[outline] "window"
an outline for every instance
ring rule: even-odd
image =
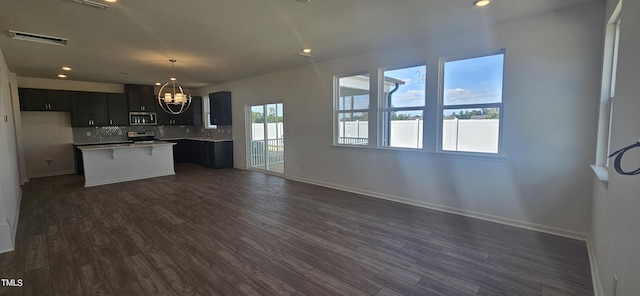
[[[611,152],[611,130],[613,118],[613,111],[615,100],[616,70],[617,72],[618,51],[619,39],[621,27],[621,22],[620,15],[622,7],[622,1],[620,1],[613,13],[606,27],[603,63],[603,68],[601,90],[598,135],[596,163],[597,166],[606,167],[610,164],[608,156]],[[608,178],[604,175],[606,168],[599,172],[600,179],[605,180]]]
[[[338,93],[336,103],[336,112],[337,128],[335,143],[347,145],[369,145],[369,122],[370,82],[370,78],[368,74],[361,74],[359,75],[348,76],[338,78]]]
[[[380,117],[382,122],[380,140],[381,138],[381,146],[386,147],[411,148],[420,149],[423,147],[423,120],[425,112],[426,100],[425,93],[426,69],[425,65],[411,67],[384,71],[381,80]]]
[[[442,76],[440,113],[442,117],[441,126],[441,151],[449,151],[488,153],[497,154],[501,152],[500,142],[503,112],[503,100],[502,96],[503,84],[504,49],[498,53],[485,56],[461,59],[448,59],[442,60]]]
[[[217,129],[217,125],[212,125],[211,123],[210,114],[211,116],[210,108],[210,104],[209,97],[208,95],[203,97],[203,120],[205,129]]]

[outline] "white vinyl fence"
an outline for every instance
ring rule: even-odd
[[[456,119],[444,119],[443,125],[442,149],[446,151],[461,151],[494,153],[498,153],[499,123],[499,119]],[[390,147],[417,148],[422,148],[423,138],[423,120],[391,120],[390,141]],[[339,144],[353,144],[368,145],[368,121],[339,122]]]

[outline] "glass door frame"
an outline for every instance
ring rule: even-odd
[[[263,103],[246,105],[246,135],[247,142],[246,146],[247,156],[247,168],[250,170],[254,170],[276,175],[284,176],[285,172],[284,163],[284,155],[286,150],[284,143],[284,103],[280,102],[274,102],[272,103]],[[274,157],[282,159],[282,171],[270,169],[271,162],[270,147],[269,141],[274,139],[270,139],[269,128],[269,114],[268,107],[272,105],[276,105],[275,115],[276,119],[276,134],[280,137],[274,140],[279,143],[277,147],[282,147],[282,155]],[[263,149],[262,157],[264,160],[264,165],[260,165],[254,166],[254,146],[253,109],[255,107],[262,107],[263,125],[263,134],[262,145]],[[282,130],[277,126],[281,123],[282,125]]]

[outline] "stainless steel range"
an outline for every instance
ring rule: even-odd
[[[132,131],[127,132],[128,140],[132,141],[136,143],[152,143],[157,140],[158,140],[155,136],[155,132],[153,131],[144,131],[140,132]]]

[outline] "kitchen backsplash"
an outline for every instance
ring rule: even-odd
[[[200,126],[196,126],[197,130],[196,129],[196,134],[195,136],[199,138],[209,138],[219,140],[227,139],[231,139],[233,138],[232,133],[232,126],[228,125],[230,126],[220,126],[219,125],[217,129],[206,129]]]
[[[72,128],[73,134],[73,140],[75,144],[90,143],[101,143],[127,141],[127,131],[148,131],[153,130],[157,138],[163,139],[186,138],[209,138],[218,140],[227,139],[232,139],[232,134],[231,130],[232,126],[218,126],[218,129],[205,129],[200,126],[113,126],[109,127],[78,127]]]
[[[153,130],[156,137],[161,139],[180,138],[189,138],[200,137],[200,126],[113,126],[111,127],[77,127],[73,128],[73,140],[75,144],[90,143],[97,143],[110,142],[127,141],[127,131],[148,131]],[[227,138],[231,138],[229,134]]]

